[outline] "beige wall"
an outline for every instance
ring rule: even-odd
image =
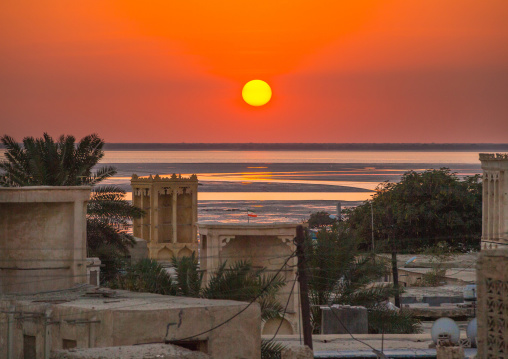
[[[121,346],[156,342],[175,341],[207,331],[228,320],[246,307],[248,303],[220,300],[211,300],[119,291],[117,298],[89,297],[83,294],[77,298],[69,298],[68,294],[62,293],[61,297],[67,297],[68,302],[56,304],[43,297],[34,302],[28,298],[24,300],[0,300],[0,321],[7,324],[9,307],[14,305],[15,316],[26,318],[15,320],[13,344],[15,358],[23,358],[23,335],[35,336],[37,348],[37,359],[43,358],[45,347],[45,331],[49,335],[48,347],[52,350],[63,349],[64,340],[75,343],[77,348]],[[202,342],[201,350],[218,359],[260,358],[260,307],[255,303],[237,317],[220,327],[191,339]],[[0,348],[7,348],[7,325],[1,325],[0,330]],[[0,359],[7,359],[6,350],[0,350]],[[43,316],[46,311],[49,317]]]
[[[0,188],[0,293],[26,293],[69,288],[78,283],[86,283],[86,204],[90,195],[90,187],[22,187],[18,188]]]
[[[508,328],[506,323],[508,323],[508,250],[497,250],[486,250],[481,252],[477,264],[477,291],[478,301],[477,306],[478,334],[477,338],[478,352],[478,358],[507,358],[507,351],[506,341],[508,337]]]
[[[266,268],[266,274],[275,274],[283,265],[286,260],[296,249],[293,240],[296,235],[296,228],[299,224],[291,223],[257,224],[223,224],[219,223],[209,224],[198,223],[200,238],[200,267],[204,272],[204,280],[207,281],[210,275],[224,262],[232,263],[241,260],[249,260],[255,268]],[[285,334],[293,334],[298,332],[298,317],[300,312],[298,302],[299,288],[296,284],[293,294],[289,297],[293,284],[296,279],[296,268],[297,260],[295,256],[290,260],[280,273],[286,280],[286,285],[280,289],[277,299],[285,307],[289,300],[287,313],[278,333]],[[280,319],[273,319],[263,324],[263,334],[274,333],[279,325]]]

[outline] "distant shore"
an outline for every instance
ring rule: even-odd
[[[503,144],[495,143],[107,143],[104,149],[121,151],[125,150],[148,151],[187,151],[191,150],[200,151],[214,150],[231,151],[298,151],[302,150],[309,151],[470,151],[477,152],[508,151],[508,143]]]
[[[440,151],[457,152],[508,152],[508,143],[106,143],[104,149],[110,151],[391,151],[436,152]],[[1,143],[0,150],[5,148]]]

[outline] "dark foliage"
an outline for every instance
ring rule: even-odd
[[[262,340],[261,343],[261,358],[264,359],[281,359],[281,351],[287,347],[278,342],[270,341],[266,340]]]
[[[166,271],[156,261],[146,259],[127,269],[126,274],[120,275],[112,285],[114,287],[136,291],[142,291],[160,294],[165,294],[212,299],[224,299],[248,302],[255,300],[260,304],[262,319],[266,320],[282,316],[283,306],[274,298],[278,291],[286,284],[281,275],[264,275],[265,268],[254,270],[250,262],[240,261],[228,266],[227,263],[223,263],[215,272],[211,274],[207,284],[202,286],[203,277],[198,268],[197,259],[194,254],[192,257],[173,258],[172,262],[176,272],[176,278],[172,279]],[[160,281],[159,285],[151,284]]]
[[[406,334],[421,333],[421,321],[414,317],[408,312],[403,310],[395,311],[384,306],[369,308],[368,317],[369,333],[375,334],[388,333]]]
[[[311,214],[308,220],[309,229],[310,228],[318,228],[332,225],[335,223],[337,223],[337,219],[335,218],[330,217],[330,214],[324,211],[319,211]]]
[[[479,248],[482,220],[482,186],[479,175],[471,176],[461,180],[448,169],[443,168],[438,170],[432,169],[420,173],[413,171],[406,172],[398,183],[383,182],[378,187],[374,198],[355,208],[344,211],[347,218],[345,222],[348,230],[362,241],[364,249],[370,248],[372,227],[371,222],[371,201],[374,214],[374,232],[376,241],[381,245],[385,245],[388,250],[402,252],[420,252],[443,241],[447,242],[454,250],[465,251]]]
[[[321,311],[319,306],[337,304],[366,306],[369,310],[369,322],[371,313],[377,313],[384,303],[398,291],[391,286],[383,284],[377,285],[373,282],[388,272],[387,262],[378,257],[374,257],[372,253],[362,254],[359,250],[358,240],[344,231],[341,222],[329,228],[321,229],[317,234],[317,240],[307,239],[306,258],[309,265],[310,280],[309,281],[312,321],[315,333],[319,333],[321,321]],[[386,333],[400,333],[400,325],[386,325]],[[400,320],[410,327],[414,320],[404,315]],[[392,315],[397,316],[397,311]]]
[[[4,171],[0,176],[0,186],[8,187],[45,185],[52,186],[65,186],[94,185],[117,172],[113,167],[103,167],[92,173],[92,169],[104,155],[103,149],[104,141],[96,134],[86,136],[76,144],[73,136],[62,136],[56,141],[45,132],[42,138],[24,137],[22,147],[10,136],[5,135],[0,139],[6,150],[5,154],[6,160],[0,162],[0,169]]]

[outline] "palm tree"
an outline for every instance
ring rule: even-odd
[[[319,307],[325,305],[337,304],[365,306],[368,310],[369,332],[374,333],[385,331],[389,333],[413,333],[419,331],[419,321],[404,311],[396,312],[389,310],[382,304],[395,294],[398,290],[391,286],[379,285],[374,284],[375,280],[387,273],[387,264],[379,258],[375,258],[372,253],[364,254],[359,252],[359,240],[342,229],[341,223],[337,223],[328,228],[323,228],[317,234],[317,240],[306,239],[306,254],[309,265],[309,295],[312,306],[311,312],[314,331],[318,334],[321,324],[321,313]]]
[[[285,285],[285,281],[280,274],[265,275],[265,268],[254,269],[249,261],[241,261],[235,262],[230,265],[226,262],[222,263],[211,275],[207,283],[203,286],[203,276],[199,269],[198,260],[194,251],[191,257],[173,258],[172,263],[176,276],[173,280],[162,266],[152,259],[144,259],[128,268],[125,274],[117,277],[116,281],[112,284],[116,287],[133,291],[211,299],[224,299],[248,302],[255,300],[261,307],[261,316],[264,321],[281,316],[284,308],[275,298],[278,291]]]
[[[107,166],[92,170],[104,156],[104,141],[96,134],[87,135],[76,144],[74,136],[62,136],[56,141],[45,132],[42,138],[25,137],[21,147],[12,137],[5,135],[0,139],[6,149],[5,156],[6,160],[0,162],[0,168],[4,173],[0,174],[0,186],[8,187],[31,186],[78,186],[82,185],[95,186],[104,180],[116,174],[116,168]],[[109,281],[123,265],[123,258],[135,240],[127,231],[133,218],[138,218],[145,213],[125,200],[125,191],[115,186],[105,186],[103,187],[94,187],[87,208],[87,242],[88,256],[98,256],[105,265],[102,278]]]
[[[87,207],[87,255],[91,257],[99,257],[105,266],[101,271],[101,280],[106,283],[113,279],[118,272],[125,266],[124,260],[130,247],[135,243],[134,238],[128,231],[131,225],[132,219],[141,217],[145,212],[141,209],[130,204],[125,198],[126,191],[116,186],[108,186],[94,187]]]
[[[85,137],[76,145],[74,136],[60,136],[57,142],[45,132],[42,138],[24,137],[22,147],[11,137],[6,135],[0,139],[6,150],[5,154],[6,160],[0,162],[0,170],[5,171],[0,176],[0,186],[8,187],[29,186],[72,186],[87,185],[94,186],[103,180],[116,174],[115,168],[109,166],[101,168],[92,173],[92,169],[101,160],[104,155],[103,147],[105,142],[96,134],[92,134]]]

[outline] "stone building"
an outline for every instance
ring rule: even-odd
[[[196,175],[192,175],[188,178],[183,178],[174,174],[169,178],[159,176],[139,177],[134,174],[131,180],[133,204],[145,210],[146,214],[143,218],[135,219],[133,225],[133,235],[146,240],[148,244],[149,258],[168,262],[173,257],[190,256],[192,252],[197,251],[197,192],[198,180]]]
[[[508,154],[486,154],[482,153],[480,155],[481,166],[483,170],[483,186],[482,233],[481,248],[484,249],[508,248]]]
[[[90,187],[60,187],[41,186],[39,187],[22,187],[0,188],[0,293],[28,293],[69,288],[77,284],[87,283],[86,232],[86,206],[90,196]]]
[[[86,258],[86,204],[90,195],[90,187],[23,187],[19,188],[0,188],[0,359],[25,358],[48,359],[55,350],[74,348],[99,348],[125,346],[149,343],[170,343],[206,353],[215,358],[260,358],[261,329],[260,306],[256,303],[252,304],[234,301],[165,296],[156,294],[115,291],[86,284],[88,279],[87,272],[98,283],[97,260]],[[185,186],[181,192],[185,195],[187,191]]]
[[[485,250],[481,252],[477,264],[477,292],[478,298],[477,313],[478,333],[477,331],[478,358],[508,358],[508,250],[504,249],[498,250]]]
[[[204,274],[204,281],[208,280],[210,274],[214,272],[220,265],[226,261],[230,263],[241,260],[249,260],[255,268],[266,268],[268,274],[273,274],[283,266],[287,258],[295,252],[296,247],[293,241],[296,235],[296,227],[300,224],[292,223],[252,224],[208,223],[198,223],[200,238],[200,267]],[[278,334],[291,334],[298,333],[298,317],[300,312],[298,303],[299,293],[299,286],[295,285],[293,294],[289,297],[293,284],[296,279],[297,266],[297,258],[295,257],[289,260],[280,273],[286,279],[286,285],[279,290],[278,301],[284,306],[289,302],[285,318],[282,323],[280,319],[272,319],[263,324],[262,334],[273,334],[281,324]]]
[[[49,359],[51,354],[58,350],[76,348],[96,348],[119,347],[150,343],[169,343],[205,353],[214,358],[228,359],[247,358],[260,358],[261,328],[260,307],[256,303],[245,309],[248,303],[225,300],[211,300],[194,298],[165,296],[156,294],[102,289],[96,290],[86,286],[77,288],[55,292],[21,296],[0,296],[0,359],[20,358]],[[129,353],[129,348],[125,347],[125,352]],[[243,310],[237,317],[231,318]]]

